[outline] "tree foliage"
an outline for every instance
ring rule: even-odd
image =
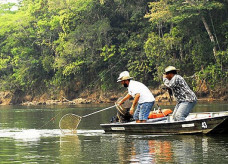
[[[155,1],[149,0],[31,0],[21,0],[16,11],[11,10],[15,4],[0,4],[0,82],[1,90],[20,91],[34,95],[47,92],[55,94],[62,90],[69,96],[77,94],[86,89],[92,90],[97,89],[104,91],[117,88],[116,79],[121,71],[129,70],[132,76],[150,86],[156,87],[160,84],[163,71],[166,66],[173,65],[181,69],[181,74],[185,76],[196,75],[207,80],[212,89],[218,85],[224,86],[227,84],[228,34],[228,2],[224,0],[161,0]]]
[[[212,86],[218,85],[219,81],[226,85],[227,69],[223,62],[221,64],[221,56],[226,63],[227,39],[225,39],[227,28],[225,30],[223,25],[227,20],[227,2],[220,0],[211,0],[213,1],[201,0],[197,1],[193,0],[159,0],[161,1],[149,2],[150,12],[145,15],[153,25],[155,32],[153,31],[149,36],[147,41],[144,46],[145,47],[145,51],[148,57],[159,60],[158,65],[155,65],[153,60],[150,60],[152,65],[156,66],[160,77],[163,69],[164,69],[164,65],[175,65],[182,69],[186,76],[199,72],[204,74],[208,78],[208,83]],[[213,75],[213,70],[217,70],[216,74],[220,77]],[[211,75],[208,74],[209,71]]]

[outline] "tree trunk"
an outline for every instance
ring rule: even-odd
[[[213,45],[213,52],[215,60],[216,62],[216,54],[217,50],[216,52],[216,46],[214,37],[210,30],[210,29],[204,17],[202,15],[201,18],[205,27],[206,30],[208,34]]]
[[[205,18],[203,17],[205,16],[201,16],[202,21],[207,32],[210,38],[211,43],[212,41],[213,47],[213,52],[215,60],[216,61],[217,61],[216,58],[216,46],[214,37],[210,30],[210,29],[207,23]],[[198,5],[193,1],[189,0],[186,0],[186,3],[190,4],[190,5],[194,6]]]

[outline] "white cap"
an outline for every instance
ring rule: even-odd
[[[121,72],[117,80],[117,82],[120,82],[124,80],[133,79],[133,77],[130,77],[130,76],[128,71],[124,71],[122,72]]]

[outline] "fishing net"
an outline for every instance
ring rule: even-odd
[[[74,134],[78,131],[76,131],[79,124],[82,118],[84,118],[97,113],[104,111],[108,109],[110,109],[116,106],[115,104],[114,106],[112,106],[102,109],[98,111],[93,112],[83,116],[79,116],[74,114],[67,114],[62,117],[59,122],[59,126],[62,132],[62,133],[67,134]]]
[[[61,130],[64,134],[74,134],[78,131],[76,131],[78,126],[80,122],[82,117],[74,114],[69,113],[69,114],[64,115],[61,119],[59,123],[59,126]]]

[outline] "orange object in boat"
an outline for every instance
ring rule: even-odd
[[[156,110],[158,111],[151,111],[148,117],[150,119],[152,119],[164,117],[173,112],[172,111],[171,109],[163,109],[160,111]]]

